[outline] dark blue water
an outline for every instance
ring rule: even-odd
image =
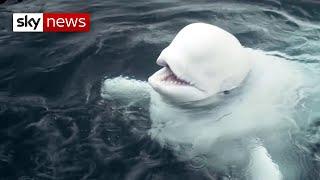
[[[125,0],[100,0],[82,1],[60,0],[53,1],[35,0],[26,0],[20,3],[9,0],[0,6],[0,179],[4,180],[89,179],[109,180],[116,179],[186,179],[207,179],[238,178],[226,174],[198,171],[197,162],[179,162],[169,149],[162,148],[148,137],[147,130],[150,126],[147,109],[132,107],[128,109],[118,106],[116,102],[109,102],[102,99],[100,95],[101,84],[106,76],[111,77],[123,75],[145,80],[158,68],[154,62],[162,49],[168,45],[179,29],[190,23],[199,21],[217,25],[233,33],[245,46],[266,51],[290,60],[310,64],[316,68],[320,61],[320,2],[316,0],[307,0],[281,1],[277,0],[255,1],[204,0],[194,1],[170,0],[133,1]],[[90,33],[12,33],[12,12],[51,12],[64,11],[92,13],[92,27]],[[301,179],[319,179],[320,163],[320,153],[319,122],[306,128],[306,143],[304,147],[308,149],[306,156],[309,165],[302,171]]]

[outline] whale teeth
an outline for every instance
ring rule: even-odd
[[[191,83],[187,81],[186,81],[175,74],[174,73],[169,67],[162,73],[160,74],[159,75],[157,79],[159,79],[157,80],[170,84],[179,86],[177,85],[191,85]]]

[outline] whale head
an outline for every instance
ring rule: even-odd
[[[163,97],[178,103],[191,103],[197,101],[202,101],[210,98],[216,95],[222,94],[240,86],[250,70],[251,66],[250,61],[246,55],[245,50],[235,36],[220,28],[209,24],[201,23],[195,23],[186,26],[180,31],[169,45],[161,53],[156,61],[158,65],[163,66],[163,68],[153,74],[148,80],[153,89]]]

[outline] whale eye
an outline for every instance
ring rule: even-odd
[[[227,95],[231,93],[230,92],[229,90],[225,90],[224,92],[223,90],[223,94]]]

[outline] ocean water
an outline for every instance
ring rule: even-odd
[[[102,98],[100,90],[104,79],[122,75],[145,81],[158,68],[155,61],[161,50],[167,46],[179,30],[186,25],[195,22],[204,22],[219,26],[235,35],[244,46],[262,50],[272,55],[299,62],[310,69],[317,76],[320,72],[320,2],[316,0],[267,0],[263,1],[221,0],[201,0],[197,1],[167,0],[132,1],[126,0],[100,0],[82,1],[60,0],[51,1],[35,0],[26,0],[20,3],[10,0],[0,5],[0,180],[91,179],[107,180],[120,179],[132,180],[137,179],[237,179],[236,175],[202,171],[204,165],[202,156],[190,161],[179,161],[169,149],[162,147],[148,136],[147,132],[151,124],[147,109],[137,106],[128,108],[121,106],[116,101],[107,101]],[[12,12],[45,12],[91,12],[91,32],[85,33],[12,33]],[[302,169],[301,180],[320,180],[320,96],[315,95],[306,102],[306,113],[308,117],[297,141],[298,148],[304,156]]]

